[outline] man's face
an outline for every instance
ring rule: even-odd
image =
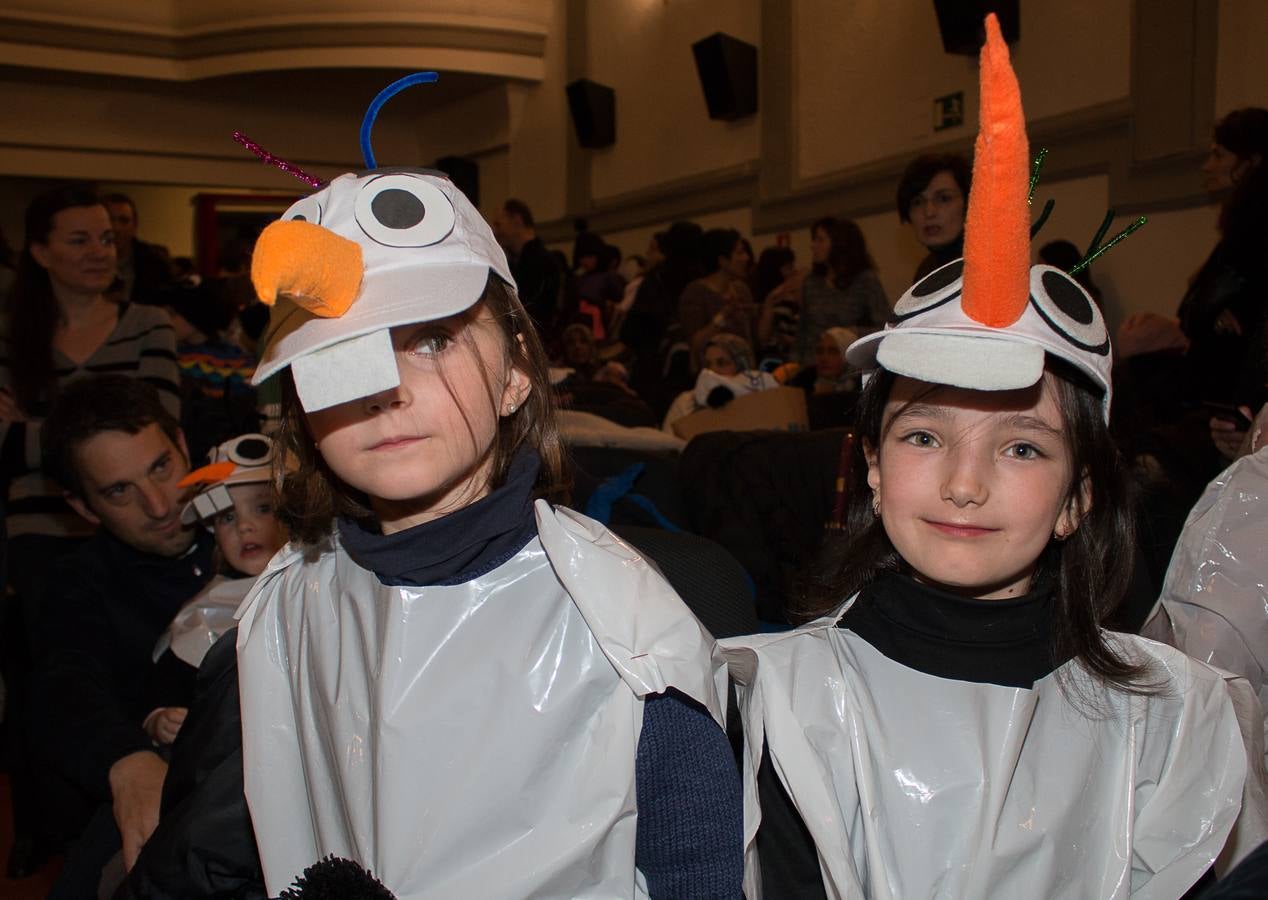
[[[503,248],[512,252],[517,252],[524,242],[524,225],[518,216],[504,209],[500,209],[494,216],[491,226],[495,238]]]
[[[175,444],[157,424],[150,424],[136,434],[114,431],[104,431],[85,441],[74,456],[84,493],[82,498],[68,495],[67,499],[80,515],[92,523],[102,525],[120,540],[138,550],[169,558],[181,556],[196,538],[194,528],[182,526],[180,518],[186,492],[177,484],[188,472],[187,452],[182,435]]]
[[[109,202],[107,206],[114,234],[116,244],[125,250],[130,247],[136,235],[137,229],[136,214],[131,204],[126,202]]]

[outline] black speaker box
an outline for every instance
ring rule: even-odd
[[[466,196],[471,203],[478,208],[480,200],[479,183],[479,163],[466,157],[454,156],[447,156],[437,159],[435,165],[436,169],[446,174],[449,178]]]
[[[698,73],[711,119],[734,120],[755,114],[758,108],[757,47],[722,32],[719,32],[693,43],[692,48]]]
[[[612,88],[584,78],[568,84],[566,88],[568,103],[578,139],[583,148],[602,148],[614,145],[616,138],[615,93]]]
[[[1020,38],[1019,0],[933,0],[945,53],[977,56],[985,40],[984,19],[988,13],[993,12],[997,15],[1004,40],[1011,45]]]

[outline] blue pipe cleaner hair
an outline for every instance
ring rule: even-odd
[[[380,91],[370,104],[363,119],[360,130],[360,144],[367,170],[378,168],[371,144],[371,133],[374,123],[381,108],[390,98],[404,89],[420,83],[434,83],[439,79],[438,73],[429,71],[414,73],[397,80]]]

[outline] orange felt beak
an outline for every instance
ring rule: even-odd
[[[205,483],[209,484],[223,481],[231,475],[237,466],[231,460],[207,465],[193,471],[178,482],[178,487],[187,487],[198,484]]]
[[[320,226],[300,220],[275,221],[264,229],[256,244],[252,260],[252,282],[262,303],[271,306],[280,298],[285,297],[315,315],[326,318],[341,316],[348,310],[359,292],[363,271],[362,251],[359,245]]]

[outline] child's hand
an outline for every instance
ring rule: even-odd
[[[179,707],[164,707],[154,710],[146,719],[143,726],[148,736],[156,743],[165,745],[173,743],[188,712],[187,708]]]

